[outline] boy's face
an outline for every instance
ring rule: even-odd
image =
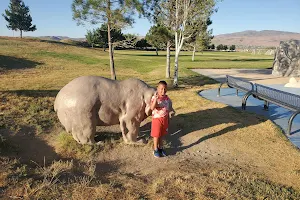
[[[167,92],[167,86],[163,84],[159,84],[157,88],[158,97],[159,95],[160,97],[165,95]]]

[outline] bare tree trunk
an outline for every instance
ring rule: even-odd
[[[167,44],[167,55],[166,70],[166,78],[170,78],[170,41],[168,41]]]
[[[196,48],[195,45],[193,49],[192,61],[194,61]]]
[[[179,53],[176,52],[175,55],[175,61],[174,74],[173,87],[176,87],[174,88],[178,87],[178,61]]]
[[[22,30],[20,30],[20,38],[22,38]]]
[[[116,80],[116,76],[114,64],[113,52],[111,38],[110,27],[110,23],[107,24],[108,28],[108,41],[109,51],[110,63],[111,79]]]
[[[110,67],[111,75],[111,79],[116,80],[116,76],[114,64],[113,52],[111,38],[111,21],[110,23],[111,15],[111,4],[110,0],[108,0],[107,3],[107,11],[108,21],[107,25],[108,37],[109,55],[110,59]]]
[[[156,54],[158,57],[158,48],[156,46]]]
[[[174,74],[173,86],[174,88],[178,87],[178,60],[180,49],[179,50],[178,34],[176,30],[175,35],[175,59]]]

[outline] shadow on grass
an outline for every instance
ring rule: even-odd
[[[196,59],[195,62],[199,61],[202,62],[270,62],[274,60],[272,59],[253,59],[255,58],[251,59],[252,58],[244,59],[224,59],[213,58],[209,59]],[[191,62],[193,62],[192,60]]]
[[[55,151],[53,147],[49,145],[40,137],[36,135],[31,133],[30,126],[28,128],[16,133],[12,133],[6,129],[0,129],[0,133],[5,139],[8,144],[6,149],[2,149],[4,155],[11,158],[15,158],[20,160],[20,162],[28,165],[37,164],[41,166],[51,164],[55,160],[57,160],[61,158]]]
[[[171,120],[169,130],[169,135],[167,136],[167,140],[171,148],[169,150],[171,155],[189,148],[194,146],[209,139],[223,135],[236,130],[237,129],[243,128],[262,123],[267,120],[262,117],[255,117],[248,114],[230,107],[225,107],[223,108],[216,108],[199,111],[185,114],[180,114],[176,116]],[[228,123],[234,124],[219,131],[206,135],[199,135],[199,138],[184,146],[182,145],[181,138],[186,135],[192,132],[209,128],[217,125],[224,124],[230,124]]]
[[[206,76],[200,75],[194,75],[192,76],[183,77],[179,78],[179,87],[180,85],[189,86],[202,86],[207,85],[219,83],[217,81],[213,79]]]
[[[38,41],[46,43],[55,44],[61,45],[64,46],[72,46],[81,47],[88,48],[88,44],[84,42],[72,40],[68,40],[73,43],[70,43],[59,41],[43,39],[37,39]]]
[[[29,60],[22,58],[20,58],[9,56],[0,55],[0,72],[2,71],[9,70],[26,69],[34,68],[39,65],[44,64],[42,63],[41,63]]]
[[[155,57],[153,58],[157,57],[155,58],[161,57],[166,58],[166,54],[160,54],[160,52],[157,56],[154,50],[152,54],[149,54],[149,51],[145,51],[145,54],[144,54],[137,52],[131,54],[125,53],[119,53],[119,55],[134,56],[149,57]],[[191,55],[183,54],[179,56],[181,57],[192,57],[192,52]],[[174,53],[173,55],[171,50],[171,54],[170,57],[174,57]],[[114,52],[123,51],[121,50],[117,50]],[[138,50],[132,50],[132,52],[136,51],[140,51]],[[162,50],[161,52],[163,52]]]
[[[5,91],[0,91],[0,92],[5,93],[9,93],[14,94],[18,96],[36,97],[56,97],[57,93],[58,95],[59,90],[9,90]]]
[[[262,117],[255,117],[243,112],[230,107],[226,107],[222,108],[216,108],[210,109],[184,114],[180,114],[174,117],[170,121],[169,128],[169,132],[166,137],[166,141],[169,147],[167,151],[169,155],[175,155],[176,153],[192,147],[201,143],[207,140],[227,134],[238,129],[247,127],[264,122],[266,119]],[[190,144],[183,145],[181,138],[193,132],[202,130],[222,124],[226,124],[230,123],[234,124],[225,128],[216,132],[208,134],[207,135],[199,133],[199,137],[189,143]],[[146,133],[148,137],[150,137],[151,123],[151,122],[145,124],[141,130],[150,130]]]

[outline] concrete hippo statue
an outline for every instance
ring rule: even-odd
[[[56,97],[54,105],[54,109],[57,113],[59,119],[65,128],[67,132],[72,133],[73,138],[80,144],[95,144],[95,138],[96,126],[106,126],[120,124],[120,126],[123,138],[126,143],[132,143],[136,142],[140,127],[140,123],[151,114],[150,104],[151,98],[154,94],[155,90],[142,81],[137,79],[129,79],[122,81],[116,81],[102,77],[96,76],[83,76],[73,80],[63,87],[59,92]]]

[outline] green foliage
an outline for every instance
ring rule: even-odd
[[[174,38],[173,36],[166,26],[158,24],[151,27],[146,35],[146,39],[148,43],[157,48],[162,48],[166,47],[168,41],[174,40],[172,39]]]
[[[236,47],[235,45],[231,45],[229,48],[227,45],[220,44],[217,46],[217,50],[225,50],[225,51],[229,49],[229,50],[233,51],[237,48]]]
[[[5,14],[1,14],[8,23],[7,28],[13,30],[20,30],[20,35],[22,39],[22,31],[34,31],[36,30],[36,26],[34,25],[32,25],[32,18],[30,14],[29,13],[30,11],[28,6],[25,6],[24,2],[21,0],[10,0],[10,4],[8,8],[8,9],[5,10]]]
[[[87,43],[93,47],[95,43],[96,40],[94,32],[93,32],[89,30],[88,29],[86,36],[85,34],[87,42]]]
[[[102,24],[102,26],[94,31],[96,42],[98,44],[103,47],[108,47],[108,29],[107,24]],[[116,43],[125,39],[125,38],[120,29],[111,29],[110,33],[111,35],[111,41],[112,43]]]
[[[212,39],[213,39],[212,30],[213,29],[208,30],[208,26],[212,24],[212,22],[210,18],[209,17],[206,21],[199,25],[200,27],[197,33],[186,40],[186,42],[188,45],[189,46],[195,47],[196,50],[202,51],[205,49],[209,49],[209,45]]]
[[[124,0],[115,1],[107,0],[73,0],[72,6],[73,14],[73,19],[77,21],[80,25],[84,22],[90,22],[93,24],[99,24],[108,23],[111,29],[120,29],[126,26],[131,25],[134,21],[133,17],[135,10],[142,14],[144,10],[142,1],[138,0],[134,0],[130,1]]]
[[[118,47],[125,48],[135,48],[137,43],[137,35],[133,34],[124,34],[125,39],[121,41],[117,44]]]
[[[222,44],[220,44],[217,46],[217,50],[223,50],[224,49],[224,45]]]
[[[148,43],[146,39],[142,38],[142,39],[138,41],[137,40],[136,47],[141,48],[149,47],[152,46]]]
[[[88,31],[86,37],[87,41],[92,47],[95,45],[105,48],[109,47],[108,46],[108,29],[107,24],[102,24],[100,28],[92,30],[93,31]],[[117,44],[121,41],[126,39],[120,29],[112,29],[110,30],[111,38],[111,42]]]
[[[231,51],[233,51],[237,48],[236,47],[235,45],[231,45],[230,48]]]

